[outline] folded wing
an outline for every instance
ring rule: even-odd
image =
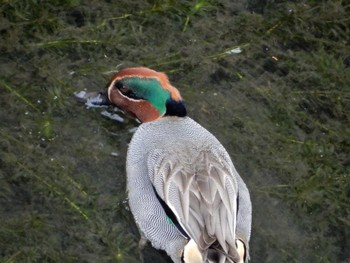
[[[149,157],[148,164],[150,178],[158,195],[174,213],[179,223],[191,239],[195,241],[200,251],[206,258],[207,249],[214,249],[227,257],[229,261],[238,259],[235,242],[236,217],[237,209],[237,183],[232,166],[222,155],[223,153],[216,152],[211,149],[202,149],[199,151],[192,150],[190,147],[180,152],[160,150],[154,150]]]

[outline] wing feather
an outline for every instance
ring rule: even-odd
[[[222,153],[215,152],[213,149],[194,150],[188,147],[179,152],[168,150],[155,150],[150,154],[148,162],[149,174],[151,180],[159,196],[170,208],[173,211],[179,222],[188,235],[195,241],[202,252],[214,245],[219,244],[219,249],[232,258],[236,258],[235,249],[236,208],[237,188],[237,183],[234,174],[232,164],[227,161],[228,157],[221,158]]]

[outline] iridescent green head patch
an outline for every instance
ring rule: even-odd
[[[158,79],[154,78],[150,78],[130,77],[131,78],[126,78],[122,80],[125,86],[134,92],[137,97],[144,99],[148,101],[159,111],[161,115],[164,115],[166,111],[166,104],[169,99],[170,101],[170,92],[164,89]]]

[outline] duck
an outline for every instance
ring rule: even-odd
[[[241,263],[249,261],[249,243],[251,232],[252,208],[248,188],[236,170],[228,153],[215,136],[187,115],[187,111],[179,90],[171,84],[166,74],[146,67],[124,68],[114,75],[108,84],[106,94],[108,102],[134,117],[141,123],[134,134],[128,147],[126,162],[127,188],[129,206],[141,236],[141,241],[149,241],[155,249],[164,250],[175,263]]]

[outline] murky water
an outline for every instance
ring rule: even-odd
[[[100,115],[104,109],[87,109],[73,98],[73,93],[80,90],[99,91],[104,89],[110,77],[120,68],[131,66],[147,66],[166,73],[185,99],[189,115],[213,133],[227,148],[238,170],[250,189],[253,203],[253,229],[251,243],[251,262],[350,262],[350,209],[348,203],[350,192],[349,164],[350,136],[349,116],[350,110],[350,6],[344,1],[303,1],[297,4],[290,1],[142,1],[48,1],[42,3],[31,1],[4,1],[0,3],[0,68],[0,257],[3,262],[140,262],[139,235],[128,208],[125,190],[125,156],[128,143],[138,123],[125,115],[123,122],[112,121]],[[144,262],[170,262],[164,254],[147,247],[142,254]]]

